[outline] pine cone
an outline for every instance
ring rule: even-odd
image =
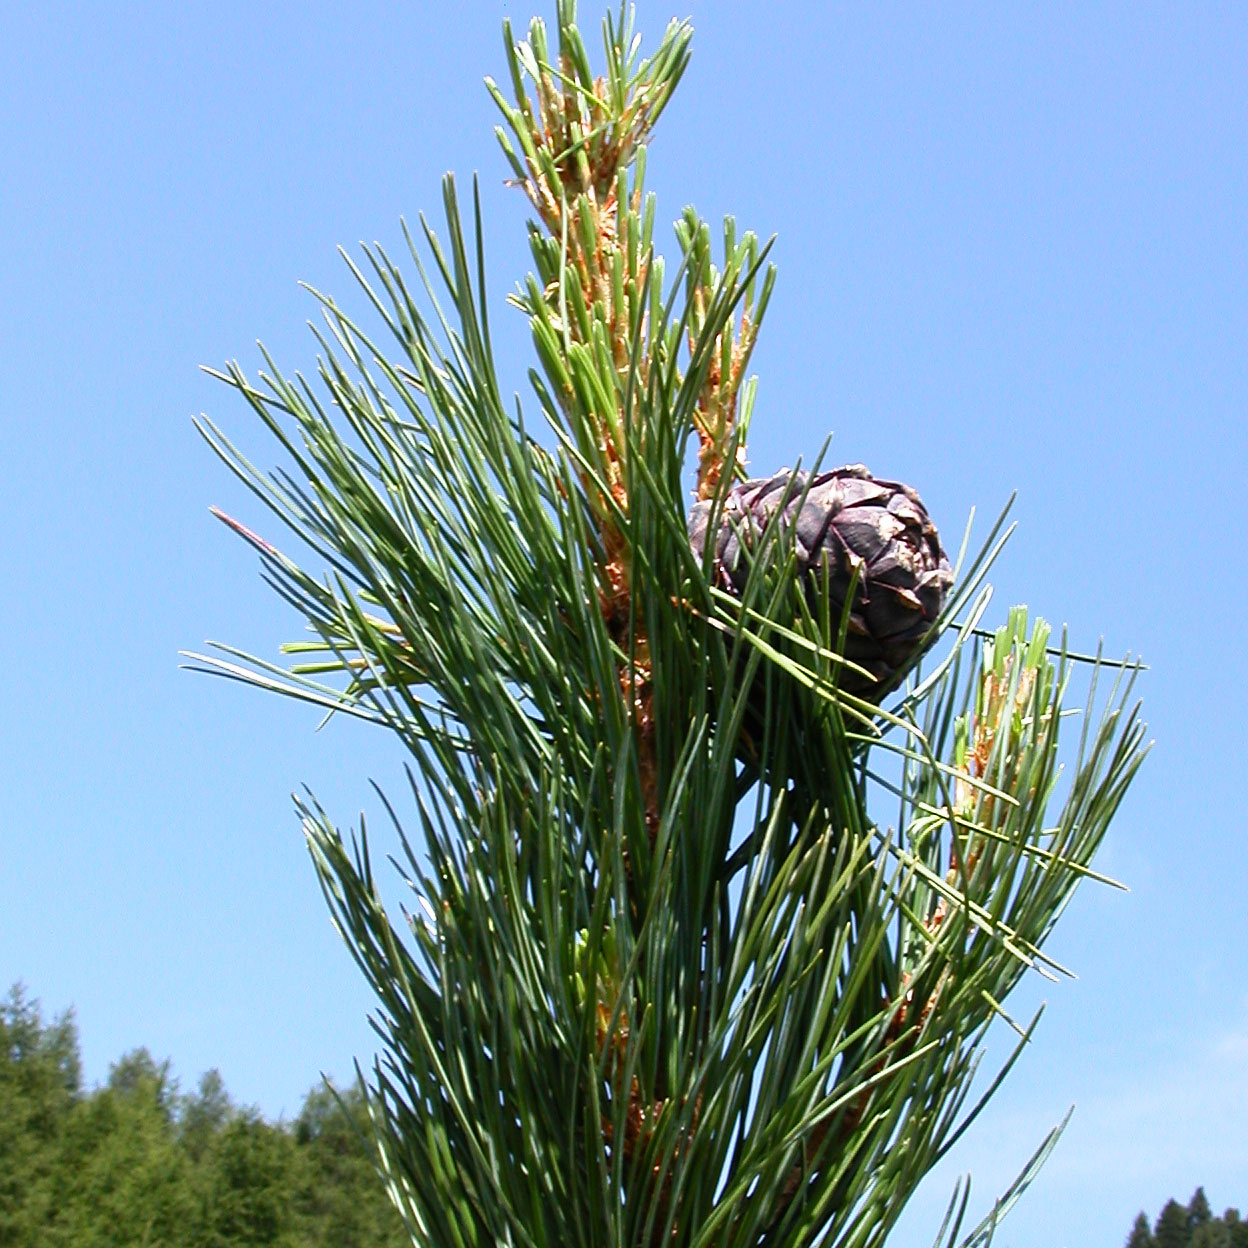
[[[799,572],[816,615],[822,611],[822,596],[829,596],[833,623],[839,621],[856,567],[858,580],[848,618],[844,656],[872,674],[870,680],[847,668],[839,681],[845,691],[872,699],[882,696],[914,658],[942,607],[953,576],[936,530],[918,495],[904,484],[874,479],[860,463],[816,475],[785,470],[770,478],[749,480],[732,485],[725,500],[715,544],[714,576],[722,589],[740,596],[752,565],[748,552],[782,505],[782,535],[794,539]],[[705,500],[694,505],[688,519],[689,542],[699,559],[705,550],[711,503]]]

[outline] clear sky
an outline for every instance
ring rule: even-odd
[[[1234,647],[1248,608],[1239,525],[1248,510],[1248,7],[1240,3],[848,4],[684,2],[695,23],[694,60],[652,147],[651,185],[669,222],[687,202],[777,238],[780,281],[754,362],[762,380],[750,458],[760,474],[813,453],[831,431],[834,457],[914,484],[954,545],[972,505],[992,515],[1017,486],[1019,531],[996,571],[997,617],[1015,600],[1070,628],[1077,645],[1144,653],[1146,711],[1158,742],[1099,860],[1133,891],[1082,890],[1049,947],[1080,979],[1019,992],[1050,1009],[1010,1084],[916,1203],[898,1243],[929,1244],[955,1174],[970,1168],[980,1211],[1072,1102],[1078,1109],[1062,1146],[996,1242],[1021,1248],[1120,1244],[1136,1212],[1205,1185],[1213,1207],[1248,1206],[1248,894],[1243,800],[1247,679]],[[235,357],[254,371],[259,337],[289,370],[314,363],[301,278],[359,307],[334,246],[374,237],[399,248],[399,215],[438,209],[441,172],[481,170],[505,381],[521,388],[528,353],[524,327],[502,300],[527,267],[522,198],[506,188],[482,75],[505,73],[498,25],[530,16],[516,4],[107,4],[50,0],[0,17],[0,616],[7,677],[0,692],[0,982],[22,980],[50,1011],[75,1007],[91,1081],[127,1048],[146,1044],[189,1084],[216,1065],[236,1098],[291,1115],[321,1071],[342,1076],[373,1051],[367,995],[329,923],[288,797],[306,782],[342,822],[376,808],[367,781],[398,788],[401,759],[382,733],[357,724],[317,725],[309,709],[178,670],[177,650],[220,638],[268,656],[300,625],[261,583],[254,557],[207,514],[214,503],[267,532],[274,527],[196,437],[190,417],[206,411],[265,465],[277,457],[239,401],[196,369]],[[653,43],[671,10],[644,0],[638,18]]]

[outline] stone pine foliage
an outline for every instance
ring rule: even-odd
[[[1127,1248],[1248,1248],[1248,1220],[1242,1218],[1237,1208],[1229,1207],[1219,1218],[1213,1215],[1203,1187],[1198,1187],[1186,1206],[1172,1198],[1163,1206],[1151,1228],[1146,1212],[1139,1213],[1125,1242]]]
[[[69,1013],[47,1021],[19,986],[0,1005],[0,1245],[4,1248],[127,1248],[153,1244],[168,1248],[231,1248],[263,1244],[295,1248],[395,1248],[409,1242],[374,1167],[371,1142],[361,1096],[355,1088],[340,1094],[343,1102],[325,1087],[311,1091],[295,1121],[273,1123],[231,1101],[216,1070],[203,1076],[195,1093],[181,1094],[165,1063],[140,1048],[113,1064],[106,1084],[89,1090],[83,1087],[76,1027]]]
[[[235,361],[215,370],[280,450],[274,471],[208,415],[196,426],[276,527],[276,542],[218,510],[307,629],[272,659],[211,641],[188,665],[383,726],[408,753],[410,792],[385,796],[393,862],[415,902],[391,913],[374,876],[378,837],[342,828],[309,792],[296,806],[333,920],[375,994],[379,1054],[366,1093],[395,1197],[419,1244],[444,1248],[882,1248],[915,1190],[1000,1083],[974,1083],[989,1029],[1013,1024],[1020,1054],[1035,1022],[1011,1020],[1004,1003],[1025,973],[1063,974],[1041,948],[1092,860],[1147,747],[1132,690],[1139,662],[1077,653],[1020,605],[989,628],[987,570],[1007,530],[964,539],[957,580],[917,494],[855,466],[823,474],[816,444],[797,470],[744,482],[755,389],[748,364],[775,278],[764,243],[726,217],[720,243],[692,207],[675,224],[680,263],[667,270],[655,247],[658,201],[644,189],[648,143],[689,59],[691,26],[675,19],[645,57],[629,3],[604,16],[600,59],[578,27],[576,0],[558,0],[554,27],[535,19],[525,39],[505,25],[505,85],[489,80],[505,162],[528,202],[532,266],[508,301],[529,320],[535,366],[515,400],[496,366],[480,200],[443,181],[445,227],[405,231],[408,274],[378,245],[349,261],[369,323],[320,294],[317,376],[283,372],[271,354],[252,380]],[[939,1243],[983,1248],[1057,1142],[1056,1125],[970,1233],[965,1183],[953,1194]]]

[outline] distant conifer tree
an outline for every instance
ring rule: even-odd
[[[1248,1248],[1248,1220],[1242,1219],[1237,1209],[1231,1208],[1223,1214],[1223,1220],[1229,1231],[1231,1248]]]
[[[1191,1198],[1188,1205],[1188,1214],[1189,1224],[1193,1231],[1209,1223],[1212,1219],[1212,1213],[1203,1186],[1198,1186]]]
[[[1163,1207],[1154,1227],[1154,1235],[1157,1248],[1190,1248],[1191,1232],[1188,1210],[1174,1199],[1170,1199]]]

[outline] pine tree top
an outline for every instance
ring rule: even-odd
[[[688,530],[691,491],[712,534],[742,521],[726,504],[742,474],[757,390],[746,372],[775,283],[764,244],[729,218],[718,235],[689,209],[675,225],[679,262],[670,276],[656,245],[657,204],[644,188],[646,144],[689,59],[689,25],[671,24],[651,57],[642,57],[628,7],[604,22],[602,72],[594,73],[571,0],[560,0],[554,37],[536,20],[524,40],[505,33],[510,98],[493,82],[504,155],[530,206],[533,270],[513,299],[533,330],[532,394],[504,400],[493,361],[478,198],[465,218],[454,179],[444,183],[445,231],[404,232],[418,284],[379,246],[351,265],[380,334],[325,294],[316,385],[268,366],[254,382],[234,363],[216,374],[244,399],[287,456],[283,470],[265,474],[208,419],[202,434],[295,539],[295,554],[222,515],[259,554],[267,579],[305,619],[312,637],[287,646],[291,668],[223,646],[199,666],[386,727],[412,755],[412,793],[389,807],[414,913],[392,916],[376,884],[365,828],[348,838],[311,796],[297,806],[333,917],[377,995],[382,1057],[373,1069],[370,1104],[388,1183],[416,1241],[463,1244],[724,1246],[882,1243],[916,1185],[980,1112],[968,1097],[987,1028],[1000,1020],[1026,1045],[1039,1019],[1015,1021],[1004,1002],[1024,973],[1064,974],[1043,945],[1090,864],[1146,748],[1131,688],[1140,664],[1081,655],[1020,605],[990,628],[987,572],[1007,534],[1003,516],[977,549],[968,533],[922,633],[879,680],[850,641],[879,623],[870,595],[915,595],[900,532],[925,526],[910,486],[887,481],[870,516],[810,515],[809,474],[780,474],[780,503],[749,530],[739,574],[726,587],[716,541],[695,552]],[[964,1245],[983,1244],[1056,1143],[1057,1126]],[[960,1186],[938,1240],[957,1244],[968,1202]],[[800,566],[793,513],[809,522]]]

